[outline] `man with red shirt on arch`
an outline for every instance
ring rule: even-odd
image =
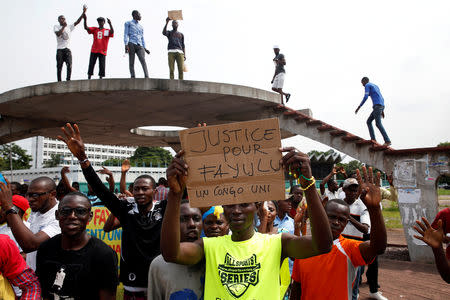
[[[109,38],[114,37],[114,30],[111,22],[109,18],[107,19],[110,29],[104,28],[105,20],[102,16],[96,19],[100,27],[87,27],[87,17],[85,13],[83,15],[84,23],[84,27],[88,34],[93,34],[93,42],[90,57],[88,71],[88,79],[91,79],[96,62],[98,57],[99,61],[99,78],[102,79],[105,75],[105,63]]]

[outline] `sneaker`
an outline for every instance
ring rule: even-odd
[[[389,142],[386,142],[382,145],[385,146],[389,146],[393,143]]]
[[[384,300],[388,300],[389,299],[383,296],[382,297],[382,293],[378,291],[379,292],[373,293],[369,292],[369,298],[372,299]]]
[[[286,96],[286,104],[288,102],[291,96],[291,94],[287,93],[289,94],[286,94],[285,98]]]

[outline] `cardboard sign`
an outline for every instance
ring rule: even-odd
[[[281,145],[281,136],[277,117],[271,119],[233,123],[215,126],[199,127],[180,131],[180,139],[182,148],[185,152],[185,160],[189,167],[188,171],[187,186],[189,198],[191,206],[195,207],[274,200],[280,200],[285,198],[284,183],[284,174],[280,162],[282,155],[279,149]]]
[[[172,20],[183,20],[182,11],[183,10],[170,10],[172,11],[168,11],[168,17]]]

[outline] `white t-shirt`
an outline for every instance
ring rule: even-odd
[[[75,26],[76,25],[72,24],[67,26],[66,26],[63,32],[60,36],[56,36],[57,42],[57,49],[62,49],[69,48],[70,40],[70,36],[72,31],[74,30]],[[62,26],[60,25],[55,25],[54,27],[54,31],[55,33],[61,30]]]
[[[339,190],[333,193],[334,192],[332,192],[327,188],[326,188],[324,193],[322,197],[324,199],[326,197],[328,197],[328,200],[339,199],[340,199],[339,196]]]
[[[370,218],[367,207],[365,205],[362,201],[362,200],[358,198],[351,206],[350,204],[350,215],[358,221],[363,224],[367,224],[369,227],[369,233],[370,231]],[[363,239],[363,233],[360,231],[349,221],[344,230],[342,233],[342,235],[359,239]]]
[[[28,220],[30,224],[30,229],[34,235],[35,234],[41,231],[48,235],[50,238],[62,232],[61,231],[58,220],[57,221],[55,217],[55,213],[58,209],[58,205],[57,204],[44,214],[42,214],[39,212],[31,212],[30,216]],[[37,251],[34,251],[27,254],[26,261],[29,267],[36,271],[36,257]]]
[[[5,224],[1,225],[0,226],[0,234],[4,234],[9,236],[11,240],[13,240],[15,244],[16,244],[19,249],[20,252],[24,252],[23,251],[20,246],[17,242],[12,232],[10,226],[9,228],[6,222]],[[23,221],[24,225],[29,229],[30,229],[30,223],[27,221]]]

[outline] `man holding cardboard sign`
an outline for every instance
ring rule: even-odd
[[[178,74],[178,79],[182,81],[183,77],[184,61],[186,58],[185,54],[184,35],[178,31],[178,23],[175,18],[172,22],[172,26],[173,30],[167,30],[167,25],[171,19],[169,13],[169,17],[166,18],[166,23],[163,29],[162,35],[167,36],[168,40],[168,61],[170,72],[170,79],[174,79],[174,71],[175,61],[177,62]]]
[[[329,252],[332,244],[331,232],[326,215],[315,187],[315,181],[311,174],[310,162],[308,156],[291,147],[282,149],[278,148],[278,160],[272,162],[271,166],[269,152],[275,141],[280,144],[279,128],[274,128],[270,120],[248,122],[209,127],[216,132],[218,139],[212,139],[212,131],[203,131],[206,137],[203,144],[197,144],[197,148],[186,148],[178,153],[167,170],[167,176],[170,188],[166,212],[163,221],[161,240],[161,251],[166,261],[190,265],[205,259],[206,263],[205,284],[205,299],[278,299],[280,288],[279,274],[280,264],[286,257],[299,258],[306,258]],[[302,188],[305,192],[312,223],[312,236],[299,237],[286,233],[274,235],[266,235],[255,232],[253,225],[254,214],[257,210],[255,202],[268,196],[269,192],[251,194],[251,184],[267,184],[262,173],[269,173],[271,168],[276,169],[281,164],[285,169],[289,168],[299,175]],[[211,238],[204,238],[195,242],[180,242],[180,204],[184,187],[188,184],[192,206],[212,201],[193,201],[192,188],[199,182],[213,182],[221,176],[225,187],[235,183],[236,192],[240,186],[243,190],[241,194],[211,195],[213,199],[228,204],[223,206],[225,217],[229,223],[233,235]],[[204,178],[195,179],[196,163],[191,157],[203,156],[205,164],[222,156],[222,167],[219,173],[217,167],[221,162],[217,160],[215,173],[206,173]],[[197,136],[200,129],[196,128],[180,133],[183,146],[189,145],[190,136]],[[236,174],[223,174],[234,168],[244,171],[244,161],[246,171],[243,176]],[[242,145],[241,152],[229,143],[234,140]],[[191,162],[189,166],[182,158],[183,154]],[[233,149],[229,157],[226,146]],[[257,162],[261,161],[259,170],[255,163],[255,156]],[[258,145],[248,150],[248,144]],[[253,175],[248,169],[253,164]],[[222,154],[216,147],[221,144]],[[277,177],[267,176],[266,181]],[[288,152],[282,159],[281,152]],[[282,170],[274,170],[272,175]],[[270,163],[263,167],[263,162]]]

